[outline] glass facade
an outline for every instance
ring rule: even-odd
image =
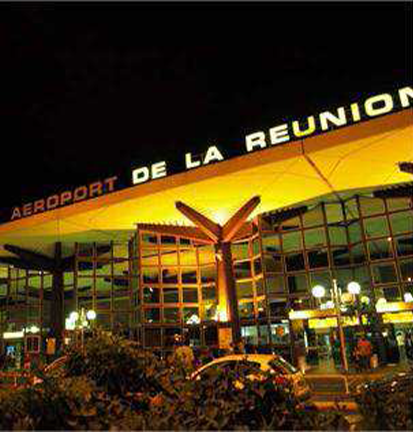
[[[252,234],[233,242],[231,247],[242,336],[249,342],[258,345],[273,345],[287,354],[300,332],[289,319],[289,311],[316,309],[321,305],[311,294],[312,287],[322,284],[327,290],[322,302],[331,300],[330,289],[334,278],[344,292],[349,281],[357,281],[361,286],[361,293],[375,302],[382,297],[389,302],[402,301],[405,293],[413,293],[413,209],[411,197],[377,198],[370,195],[332,196],[310,202],[293,209],[262,214],[254,220]],[[216,346],[218,342],[218,299],[216,279],[216,253],[213,245],[178,236],[139,230],[128,243],[82,244],[65,245],[65,256],[73,255],[73,266],[64,273],[64,317],[81,308],[95,310],[97,314],[96,324],[109,331],[120,332],[139,341],[148,349],[170,349],[175,334],[187,333],[192,344]],[[0,270],[0,324],[2,333],[37,326],[43,338],[48,334],[53,311],[52,296],[53,275],[44,271],[24,270],[3,266]],[[313,342],[306,340],[307,347]]]

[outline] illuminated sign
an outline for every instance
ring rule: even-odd
[[[78,187],[73,190],[65,191],[61,193],[50,196],[49,197],[25,204],[19,207],[14,207],[12,211],[11,220],[19,219],[25,217],[37,214],[73,203],[96,197],[114,191],[117,177],[112,177],[107,179]]]
[[[346,106],[340,106],[328,111],[324,111],[301,118],[286,120],[266,129],[247,134],[244,138],[243,147],[235,149],[236,154],[230,156],[239,156],[271,147],[303,139],[317,134],[326,132],[401,110],[411,108],[413,97],[413,87],[407,86],[390,93],[383,93],[371,96],[359,101],[355,101]],[[226,160],[226,153],[215,145],[210,145],[202,155],[198,155],[188,152],[182,157],[178,157],[179,168],[168,166],[167,161],[158,161],[151,164],[133,168],[131,173],[127,172],[119,176],[126,181],[117,181],[125,187],[141,184],[173,174],[177,172],[190,170]],[[111,177],[104,180],[85,185],[19,206],[13,207],[10,214],[5,217],[11,221],[27,217],[103,195],[114,191],[118,177]],[[118,183],[115,189],[119,189]]]
[[[413,312],[400,312],[396,313],[387,313],[383,314],[382,319],[383,317],[383,323],[413,323]]]
[[[308,116],[304,119],[294,120],[278,124],[266,130],[262,130],[246,135],[244,153],[248,153],[274,146],[306,138],[319,133],[323,133],[393,112],[411,107],[413,98],[413,87],[407,86],[397,90],[394,94],[384,93],[369,97],[364,100],[355,102],[347,106],[340,106],[335,109]],[[132,171],[132,184],[136,185],[172,174],[168,169],[167,161],[159,161],[150,165],[138,167]],[[206,154],[196,156],[191,153],[186,153],[184,160],[184,169],[188,170],[225,160],[225,155],[216,145],[208,147]]]

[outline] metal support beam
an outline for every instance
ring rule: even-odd
[[[214,243],[219,241],[221,237],[221,227],[197,211],[192,208],[181,202],[176,202],[176,208],[190,220],[211,239]]]

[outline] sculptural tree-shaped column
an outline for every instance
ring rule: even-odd
[[[187,205],[181,202],[176,202],[176,208],[190,220],[214,243],[216,251],[218,302],[218,309],[222,321],[227,321],[231,324],[233,341],[237,342],[241,337],[236,288],[232,262],[231,243],[245,222],[260,202],[260,198],[257,196],[251,199],[246,203],[222,226],[214,222]]]

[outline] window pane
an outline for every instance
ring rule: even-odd
[[[166,303],[179,303],[179,292],[178,287],[172,287],[170,288],[163,288],[163,293],[164,297],[163,301]]]
[[[339,248],[332,248],[333,262],[335,266],[346,266],[350,264],[350,252],[348,247],[343,247]]]
[[[180,254],[180,265],[183,266],[197,265],[196,254],[196,253],[195,249],[182,249],[181,247]]]
[[[263,252],[277,252],[279,253],[281,249],[280,242],[280,238],[278,234],[272,234],[264,233],[262,237],[262,242]]]
[[[157,266],[158,264],[158,253],[157,249],[143,249],[142,252],[141,257],[141,261],[143,266]]]
[[[144,310],[144,317],[146,322],[150,323],[155,322],[159,322],[160,320],[160,309],[158,308],[150,308]]]
[[[164,311],[164,321],[167,322],[178,322],[180,319],[179,308],[164,308],[163,313]]]
[[[285,233],[283,235],[283,248],[284,252],[287,252],[295,250],[299,250],[303,248],[302,245],[302,240],[301,233],[302,232],[298,231],[297,232]]]
[[[286,263],[286,267],[288,272],[295,271],[303,270],[305,269],[304,260],[304,256],[301,252],[297,254],[293,254],[287,255],[285,257]]]
[[[327,221],[328,224],[333,224],[341,222],[344,220],[343,212],[342,211],[342,207],[340,203],[333,203],[329,204],[325,204],[325,209]]]
[[[329,290],[332,286],[331,278],[329,273],[327,272],[313,272],[311,273],[310,274],[310,288],[311,288],[317,285],[322,285],[326,290],[326,296],[328,297],[329,293]]]
[[[237,295],[238,299],[242,299],[251,298],[253,297],[253,286],[252,282],[238,282],[236,283],[237,291]]]
[[[391,246],[391,242],[386,239],[379,239],[381,240],[376,240],[370,241],[367,243],[370,257],[371,260],[376,260],[388,258],[392,256]]]
[[[177,284],[178,282],[178,272],[177,268],[165,268],[163,269],[162,270],[162,279],[163,283],[168,284]]]
[[[214,282],[216,277],[216,269],[215,265],[211,266],[206,266],[200,267],[201,278],[201,282],[206,283],[210,282]]]
[[[390,215],[390,223],[392,228],[393,234],[397,234],[405,232],[413,231],[413,211],[408,211],[404,212],[395,213]]]
[[[364,219],[364,228],[365,234],[367,238],[379,237],[388,236],[389,232],[387,221],[385,217],[378,217],[374,218]]]
[[[366,260],[365,248],[363,243],[359,243],[351,248],[352,263],[357,264],[361,264],[365,262]]]
[[[209,286],[205,287],[202,287],[202,295],[203,301],[214,300],[216,300],[217,296],[216,295],[216,290],[215,286]]]
[[[185,284],[196,284],[197,282],[197,273],[196,268],[182,268],[182,283]]]
[[[376,284],[385,283],[397,282],[397,278],[395,268],[393,263],[379,263],[381,264],[376,264],[372,266],[373,271],[373,275],[374,281]]]
[[[310,251],[307,253],[308,257],[309,265],[310,268],[316,268],[327,267],[328,265],[328,254],[327,249],[319,249],[321,250],[316,250]]]
[[[143,282],[146,283],[158,283],[159,281],[159,271],[158,267],[144,267],[146,268],[142,268]]]
[[[390,302],[399,301],[402,299],[401,296],[398,286],[394,286],[390,287],[387,287],[383,288],[383,293],[386,300]]]
[[[384,200],[378,198],[360,197],[360,205],[362,213],[365,216],[369,216],[371,215],[384,213],[385,210],[384,205]]]
[[[264,259],[265,271],[268,272],[274,272],[278,273],[283,271],[282,264],[282,259],[280,255],[270,255],[266,254],[265,256],[264,254]]]
[[[413,238],[410,234],[406,236],[400,236],[395,238],[396,247],[397,253],[398,256],[402,256],[413,255]]]
[[[410,260],[404,260],[400,261],[400,269],[403,282],[404,281],[411,282],[413,279],[413,259],[408,259]]]
[[[288,276],[288,288],[290,293],[305,292],[309,291],[308,290],[308,286],[307,279],[306,275],[302,274],[298,275],[296,275]]]
[[[264,295],[265,294],[264,289],[264,283],[262,277],[261,279],[255,280],[256,294],[258,296]]]
[[[303,214],[302,218],[304,227],[311,227],[321,225],[323,225],[324,221],[322,207],[321,205],[317,205],[315,208]]]
[[[270,314],[272,316],[287,316],[287,301],[284,297],[284,299],[279,298],[277,299],[271,299],[269,300]]]
[[[251,278],[252,276],[251,268],[251,264],[250,261],[244,261],[246,262],[236,263],[234,266],[234,270],[236,279]]]
[[[198,301],[198,289],[196,288],[183,288],[183,302],[186,303],[197,303]]]
[[[239,260],[246,259],[249,257],[248,252],[248,242],[244,242],[240,243],[235,243],[231,245],[232,256],[234,260]]]
[[[160,292],[159,288],[147,287],[146,286],[143,290],[143,297],[144,303],[160,303]]]
[[[153,246],[157,245],[157,238],[156,234],[148,233],[142,233],[142,246]]]
[[[202,264],[215,263],[215,253],[214,246],[207,245],[205,246],[200,246],[196,249],[198,249],[198,255],[199,263]]]
[[[400,197],[402,198],[391,198],[386,200],[387,202],[388,210],[391,211],[405,209],[411,208],[411,200],[412,199]]]
[[[348,242],[347,237],[346,228],[342,226],[329,226],[328,231],[329,229],[329,235],[330,243],[333,245],[340,245],[347,244]]]
[[[176,243],[176,237],[174,236],[165,235],[161,235],[161,246],[174,246]]]
[[[256,238],[252,241],[252,252],[254,256],[259,254],[260,252],[259,240],[260,239]]]
[[[253,261],[254,269],[254,274],[257,275],[261,274],[262,273],[262,269],[261,258],[258,258]]]
[[[161,264],[165,266],[176,266],[178,263],[178,255],[176,250],[168,250],[162,249],[161,248],[160,253]]]
[[[326,244],[326,240],[324,228],[319,228],[321,229],[316,229],[306,230],[304,233],[306,248],[312,248],[318,246],[322,246]]]
[[[266,282],[268,294],[283,293],[284,291],[284,280],[283,276],[267,276],[266,278]]]
[[[348,227],[348,231],[349,235],[350,243],[356,243],[362,241],[362,234],[360,222],[361,221],[357,220],[351,222]]]

